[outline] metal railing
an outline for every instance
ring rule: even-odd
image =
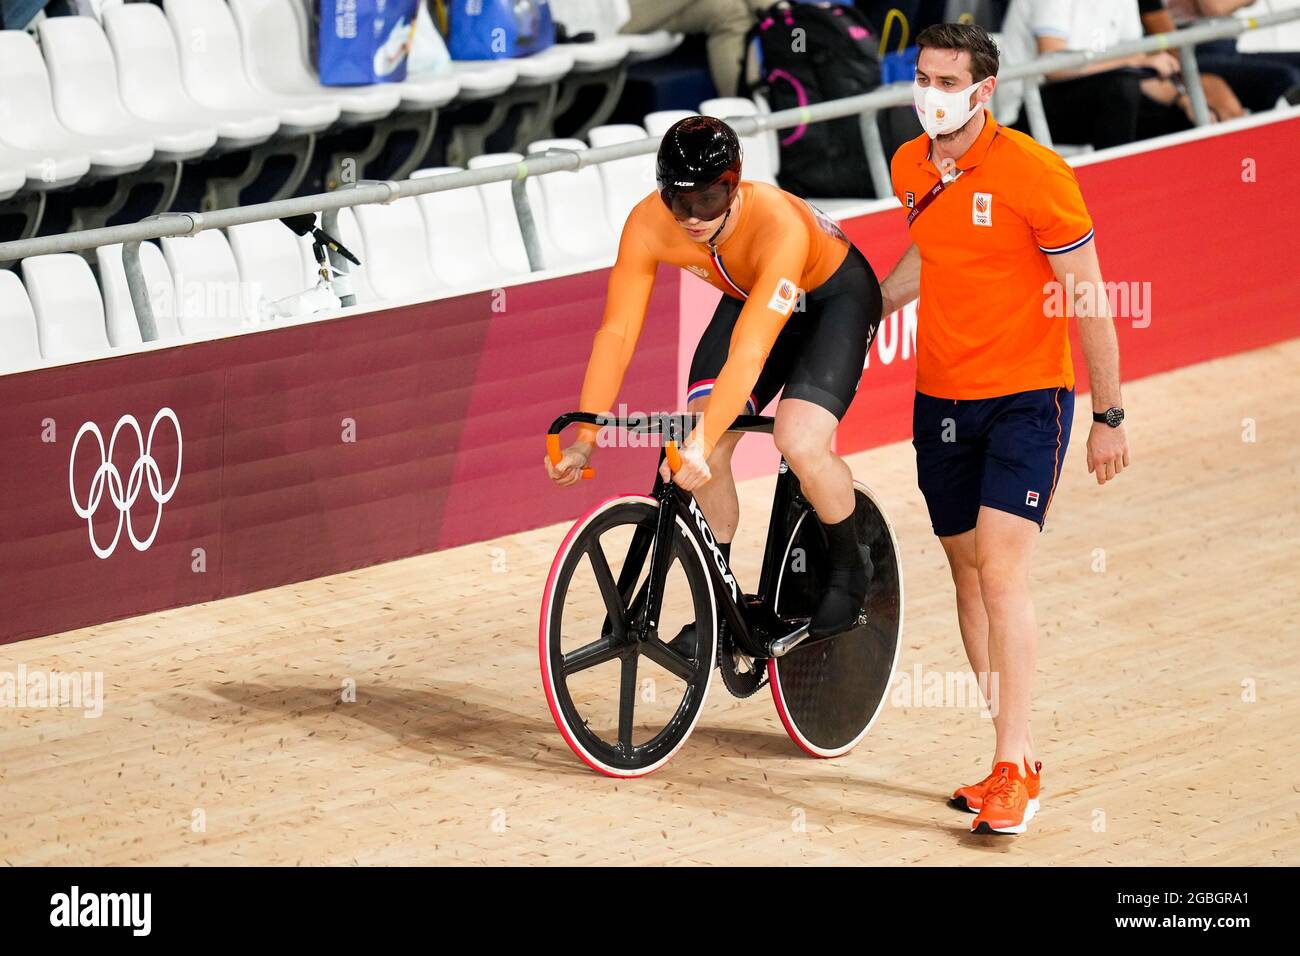
[[[0,243],[0,263],[43,254],[89,250],[104,245],[123,243],[123,262],[143,341],[158,339],[152,307],[139,257],[140,241],[197,235],[200,231],[311,213],[322,213],[324,229],[333,231],[339,209],[509,181],[531,271],[544,269],[540,245],[525,186],[526,177],[577,169],[658,151],[659,139],[651,138],[578,151],[556,150],[527,156],[520,162],[401,181],[360,182],[328,193],[200,213],[168,213],[131,224]],[[1300,19],[1300,9],[1290,9],[1252,19],[1229,17],[1205,21],[1173,33],[1159,34],[1096,51],[1061,51],[1001,69],[998,82],[1023,81],[1027,119],[1035,139],[1051,144],[1038,87],[1046,75],[1144,54],[1186,47]],[[883,109],[912,104],[911,83],[896,83],[865,94],[759,115],[727,119],[740,136],[859,115],[870,172],[881,199],[889,195],[890,174],[875,114]],[[1209,112],[1194,58],[1182,57],[1182,69],[1197,126],[1209,123]],[[347,263],[337,258],[334,264],[343,271]]]

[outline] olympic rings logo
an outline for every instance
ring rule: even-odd
[[[134,548],[142,553],[151,546],[161,525],[162,506],[173,497],[179,483],[181,472],[181,431],[176,413],[170,407],[162,407],[154,417],[146,441],[136,417],[124,413],[114,427],[106,450],[102,434],[94,421],[82,424],[73,442],[69,463],[69,489],[74,509],[79,517],[86,519],[91,546],[96,556],[104,560],[114,553],[124,526]],[[155,432],[163,419],[169,419],[176,434],[177,452],[176,473],[170,487],[164,492],[161,471],[152,453]],[[80,440],[87,434],[92,434],[99,447],[101,461],[92,478],[88,497],[84,505],[79,501],[73,473]],[[118,513],[118,524],[112,540],[107,547],[101,547],[96,539],[93,518],[101,504],[106,490]],[[121,473],[113,462],[115,446],[124,429],[133,430],[139,450],[139,456],[130,471],[124,487]],[[146,538],[140,539],[133,528],[131,510],[145,488],[146,480],[149,494],[157,505],[153,528]]]

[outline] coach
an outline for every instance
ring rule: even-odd
[[[1087,467],[1101,485],[1130,463],[1121,402],[1117,343],[1094,243],[1092,223],[1072,170],[1057,154],[1015,130],[999,126],[986,108],[997,82],[999,51],[987,32],[975,25],[939,24],[920,33],[914,98],[925,133],[899,148],[892,160],[893,189],[905,208],[912,244],[882,285],[885,315],[920,296],[914,429],[918,482],[955,582],[959,625],[970,665],[985,687],[997,738],[991,773],[982,782],[956,790],[952,805],[976,813],[970,828],[977,832],[1022,833],[1038,807],[1041,770],[1030,729],[1030,705],[1038,632],[1027,582],[1037,538],[1051,504],[1070,433],[1075,394],[1067,320],[1049,305],[1066,293],[1072,301],[1090,377],[1094,422],[1087,441]]]

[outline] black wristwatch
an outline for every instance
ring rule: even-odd
[[[1095,423],[1103,423],[1112,428],[1118,427],[1125,420],[1125,413],[1122,408],[1112,407],[1102,413],[1094,412],[1092,416]]]

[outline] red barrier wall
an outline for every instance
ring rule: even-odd
[[[649,488],[658,451],[632,448],[599,456],[600,479],[563,492],[552,489],[541,468],[546,428],[558,413],[575,407],[592,335],[600,320],[608,270],[413,306],[0,378],[0,642],[297,581],[570,519],[613,490]],[[173,497],[162,505],[157,537],[145,551],[135,550],[125,529],[109,557],[95,557],[86,522],[75,514],[72,493],[87,508],[102,458],[93,433],[83,434],[70,470],[74,441],[85,422],[95,422],[107,449],[120,416],[133,414],[146,438],[157,410],[171,408],[180,422],[182,475]],[[672,409],[676,375],[679,272],[663,270],[623,396],[633,408]],[[164,496],[177,472],[176,430],[164,419],[149,450],[159,466],[152,483]],[[120,430],[111,458],[120,476],[119,498],[130,497],[131,471],[141,459],[141,446],[128,425]],[[150,493],[147,471],[138,471],[139,495],[129,514],[138,540],[147,540],[159,507]],[[112,542],[120,515],[104,478],[93,527],[102,550]]]
[[[270,587],[565,520],[610,494],[650,487],[657,449],[622,449],[597,456],[598,480],[561,493],[551,488],[540,466],[545,428],[557,413],[573,408],[605,296],[607,269],[479,294],[0,378],[0,642]],[[1300,205],[1289,179],[1300,119],[1290,119],[1080,167],[1079,177],[1094,217],[1106,280],[1151,282],[1152,312],[1148,328],[1118,322],[1125,380],[1300,335],[1300,271],[1291,260]],[[122,428],[108,470],[90,433],[71,456],[79,429],[93,421],[107,446],[121,415],[133,415],[145,434],[161,408],[173,409],[181,427],[181,477],[173,497],[162,506],[156,539],[141,552],[123,534],[111,556],[98,559],[73,499],[87,505],[99,470],[101,494],[93,526],[101,548],[112,540],[119,514],[104,483],[119,475],[120,496],[140,491],[130,516],[138,538],[148,538],[157,509],[135,434]],[[838,447],[848,452],[907,437],[914,375],[913,314],[889,316],[868,357],[861,390],[841,429]],[[678,407],[681,272],[663,269],[620,401],[646,412]],[[844,228],[884,275],[908,243],[901,212],[893,209],[847,221]],[[165,495],[176,472],[178,445],[169,421],[162,421],[152,444],[154,490]],[[1245,160],[1253,160],[1256,182],[1242,181]],[[1087,378],[1075,343],[1081,388]]]

